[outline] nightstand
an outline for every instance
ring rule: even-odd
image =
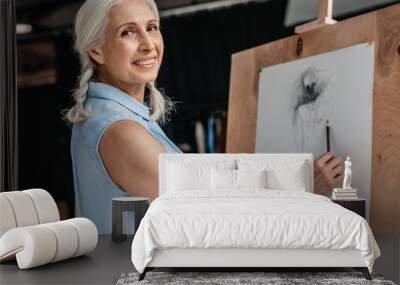
[[[123,213],[129,212],[133,212],[135,216],[135,222],[134,234],[139,226],[141,220],[144,216],[148,208],[150,203],[150,199],[145,197],[121,197],[117,198],[112,198],[112,240],[120,242],[125,240],[127,235],[126,233],[127,229],[127,216]]]
[[[345,208],[354,212],[364,218],[366,217],[366,201],[365,199],[357,198],[359,199],[349,200],[342,200],[332,199],[333,202],[338,204]]]

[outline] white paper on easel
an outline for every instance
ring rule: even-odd
[[[351,156],[353,163],[353,179],[352,186],[359,189],[359,196],[367,199],[367,217],[369,213],[372,139],[372,109],[374,65],[374,43],[365,43],[299,60],[264,68],[260,74],[256,138],[256,152],[280,153],[287,152],[302,152],[313,153],[315,159],[319,157],[326,151],[326,120],[330,123],[331,152],[344,157]],[[319,90],[315,91],[318,86]]]

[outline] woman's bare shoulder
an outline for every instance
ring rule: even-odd
[[[151,136],[146,128],[139,123],[131,120],[121,120],[114,123],[107,128],[102,137],[102,139],[107,140],[112,140],[113,142],[126,143],[126,142],[135,143],[140,142],[141,139],[145,139],[146,137]]]
[[[164,148],[160,142],[143,126],[139,123],[129,120],[122,120],[112,124],[105,132],[100,140],[99,151],[101,147],[104,151],[123,154],[126,153],[130,155],[137,154],[137,155],[156,152],[163,151]]]
[[[158,154],[166,152],[162,144],[143,126],[133,121],[123,120],[115,123],[108,127],[101,139],[99,145],[99,154],[109,175],[115,184],[131,195],[136,195],[141,194],[153,197],[156,193],[158,172]]]

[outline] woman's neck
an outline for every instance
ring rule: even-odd
[[[98,75],[98,80],[99,82],[111,85],[123,91],[141,103],[144,104],[145,83],[141,84],[137,84],[129,85],[122,83],[124,82],[113,80],[105,76]]]

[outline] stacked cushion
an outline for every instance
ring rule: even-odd
[[[14,228],[17,226],[15,217],[13,211],[12,207],[8,199],[7,199],[2,195],[0,193],[0,237],[7,231],[10,229]]]
[[[16,192],[28,194],[32,201],[34,206],[35,206],[35,210],[38,216],[38,223],[40,224],[54,222],[60,220],[58,209],[54,200],[50,194],[46,191],[42,189],[28,189],[30,190],[18,191]],[[12,192],[7,192],[10,193]]]
[[[90,220],[83,218],[75,218],[73,219],[51,223],[32,226],[14,228],[6,232],[0,239],[0,260],[10,260],[15,256],[20,269],[26,269],[61,260],[82,255],[91,251],[97,246],[97,230],[94,224]]]
[[[54,200],[48,192],[42,189],[28,189],[30,190],[4,192],[0,193],[0,209],[1,213],[0,230],[0,237],[7,231],[15,227],[31,226],[43,223],[55,222],[60,220],[58,209]]]
[[[25,269],[82,255],[91,251],[96,247],[97,243],[98,235],[96,227],[90,220],[83,218],[78,218],[61,221],[57,207],[54,200],[48,192],[42,189],[28,189],[30,190],[5,192],[0,193],[0,261],[4,261],[11,260],[16,258],[20,269]]]

